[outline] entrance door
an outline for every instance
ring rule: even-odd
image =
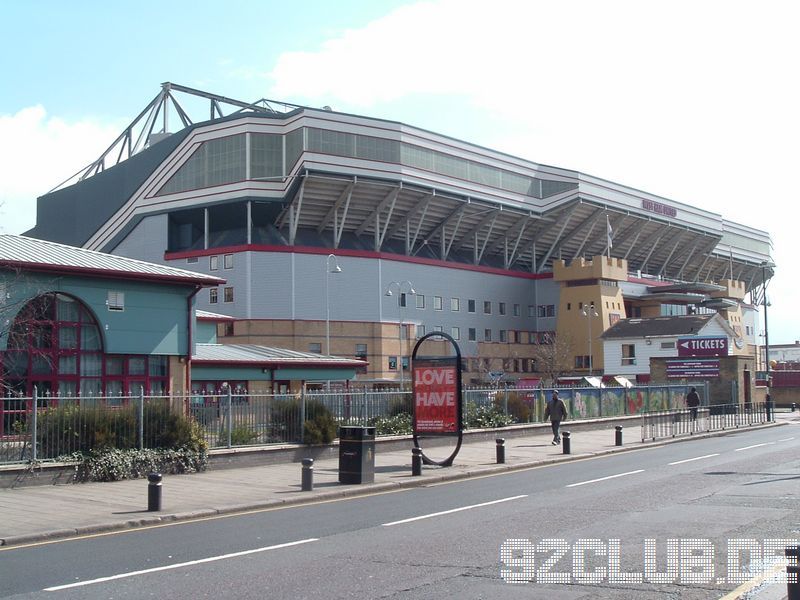
[[[751,392],[751,372],[748,370],[744,370],[743,373],[744,397],[745,407],[748,408],[751,406],[752,399]]]

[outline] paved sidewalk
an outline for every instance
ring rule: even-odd
[[[411,476],[411,441],[406,450],[378,452],[376,456],[374,484],[344,485],[338,483],[338,457],[317,460],[314,465],[314,491],[301,492],[301,464],[295,463],[213,470],[195,474],[164,477],[162,512],[147,512],[147,481],[142,479],[108,483],[93,483],[26,487],[0,490],[0,545],[16,545],[83,534],[87,534],[242,511],[371,493],[487,474],[645,447],[704,436],[724,434],[730,431],[642,444],[638,424],[624,429],[624,447],[614,447],[614,428],[573,431],[571,444],[572,454],[564,455],[560,446],[552,446],[549,428],[528,436],[506,439],[506,464],[498,465],[495,461],[496,452],[494,440],[464,443],[453,466],[446,468],[423,466],[422,476]],[[444,459],[449,452],[435,448],[425,452],[433,459]],[[779,414],[779,422],[796,417]]]

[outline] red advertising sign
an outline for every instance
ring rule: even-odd
[[[678,356],[728,356],[728,337],[692,337],[690,338],[680,338],[677,343]]]
[[[720,361],[717,359],[687,359],[685,360],[670,360],[666,362],[666,376],[671,379],[718,378],[720,375]]]
[[[413,364],[414,414],[414,425],[416,433],[453,434],[458,433],[458,382],[457,365],[453,359],[416,359]]]

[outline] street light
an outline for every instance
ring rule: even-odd
[[[397,286],[398,296],[399,333],[399,345],[400,343],[399,354],[400,388],[402,392],[404,388],[403,355],[403,315],[402,311],[403,285],[407,285],[408,289],[406,293],[409,295],[416,295],[413,285],[410,281],[406,280],[402,282],[392,281],[388,284],[385,295],[390,297],[393,295],[392,290],[392,286]]]
[[[770,261],[763,261],[760,265],[762,269],[763,302],[764,312],[764,328],[765,364],[767,391],[767,404],[766,408],[768,421],[771,413],[771,399],[769,394],[770,388],[770,371],[769,348],[768,325],[768,319],[767,310],[768,304],[766,292],[767,283],[766,272],[767,268],[774,268],[775,264]]]
[[[337,257],[333,254],[329,254],[326,259],[325,286],[326,319],[326,355],[330,356],[330,317],[329,294],[329,273],[339,273],[343,271],[338,264]],[[333,266],[331,266],[331,259],[333,259]]]
[[[584,306],[581,312],[582,315],[587,318],[588,324],[588,334],[589,356],[589,376],[593,376],[593,364],[592,341],[592,317],[599,317],[599,315],[595,309],[594,303],[589,304],[591,305]]]

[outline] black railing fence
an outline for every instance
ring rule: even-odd
[[[354,388],[349,390],[310,391],[294,394],[250,394],[230,389],[214,394],[194,394],[186,396],[125,396],[80,398],[49,396],[31,398],[12,396],[0,399],[0,463],[52,460],[69,454],[103,448],[148,448],[173,447],[190,438],[203,440],[208,448],[313,442],[308,439],[306,423],[321,418],[343,425],[375,426],[385,419],[410,423],[413,398],[410,391],[382,391]],[[571,418],[587,419],[628,415],[674,413],[685,407],[686,385],[652,385],[627,388],[558,388],[559,395],[567,404]],[[502,422],[534,423],[543,421],[546,403],[552,398],[553,388],[495,387],[463,388],[466,411],[480,410],[506,415]],[[707,389],[697,386],[702,397],[707,399]],[[653,423],[660,423],[665,417],[653,417]],[[659,425],[648,425],[648,432]]]

